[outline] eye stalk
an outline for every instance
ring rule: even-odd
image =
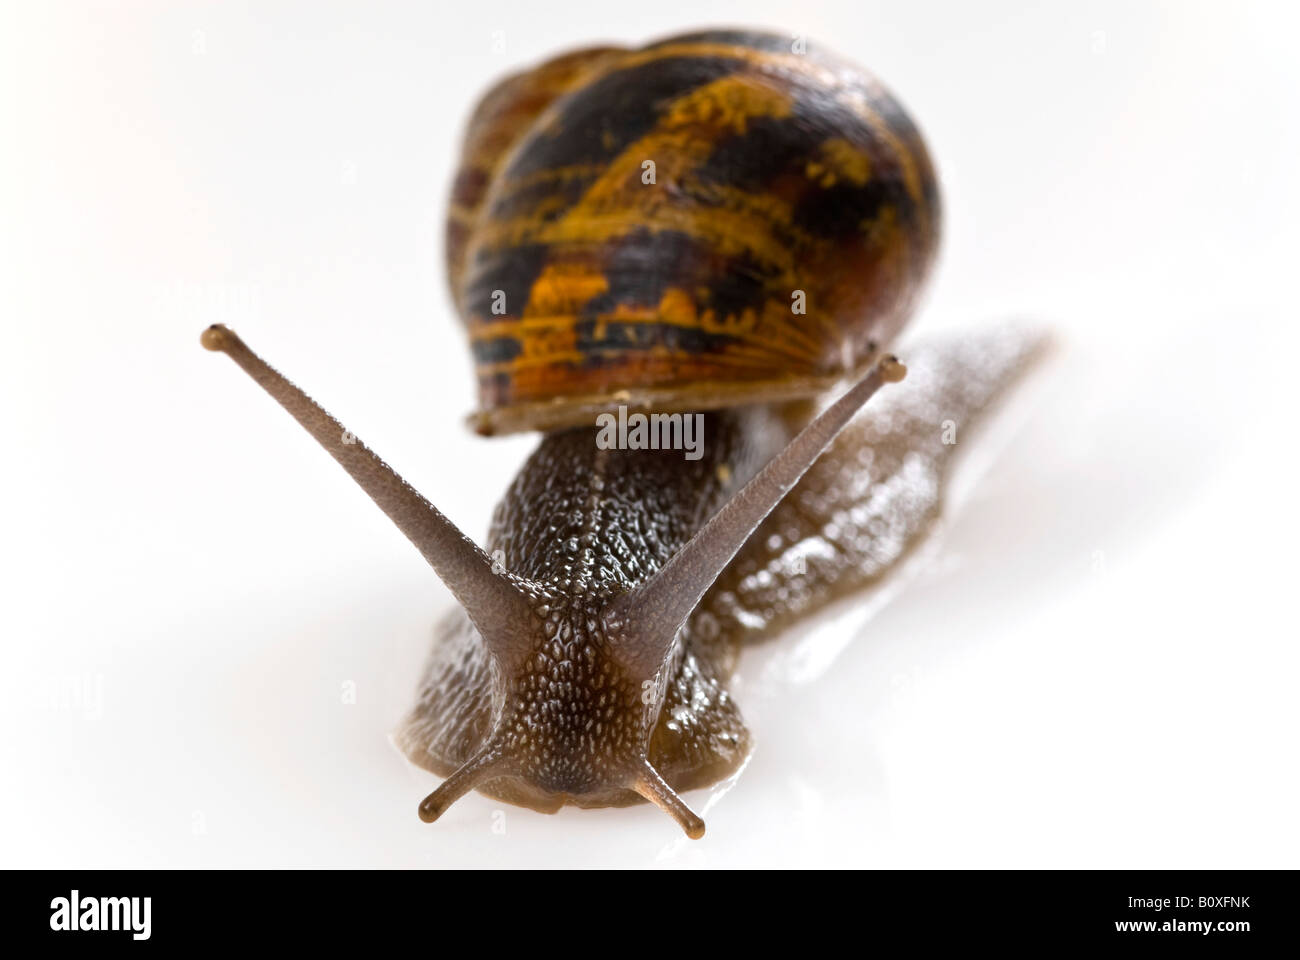
[[[518,642],[536,622],[527,599],[509,577],[493,572],[491,558],[386,463],[299,388],[260,358],[231,329],[219,324],[205,328],[199,340],[206,349],[227,354],[320,443],[418,549],[460,603],[495,656],[507,662],[529,654]]]
[[[626,652],[630,667],[646,675],[652,675],[659,669],[671,648],[677,632],[742,545],[824,451],[858,411],[883,384],[903,381],[907,368],[892,355],[887,355],[848,391],[810,422],[700,529],[651,579],[614,602],[605,615],[612,631],[633,630],[637,639]]]

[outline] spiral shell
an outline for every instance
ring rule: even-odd
[[[939,232],[939,198],[933,167],[919,131],[890,93],[858,68],[782,36],[721,30],[675,37],[635,50],[601,47],[568,54],[500,82],[480,102],[468,127],[447,226],[447,263],[453,298],[469,334],[481,405],[472,422],[482,434],[582,424],[618,403],[662,410],[700,410],[813,395],[871,364],[909,316],[933,260]]]

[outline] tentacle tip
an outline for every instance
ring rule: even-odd
[[[230,330],[222,324],[214,324],[203,330],[200,339],[201,345],[207,350],[220,352],[225,350],[229,344]]]
[[[646,760],[644,767],[633,786],[634,791],[658,807],[670,816],[683,830],[690,839],[701,839],[705,833],[705,823],[680,797],[662,778],[650,763]]]
[[[899,361],[895,355],[891,354],[882,358],[878,366],[881,378],[884,382],[895,383],[900,382],[906,377],[907,369],[905,365]]]
[[[436,792],[423,799],[418,808],[418,815],[421,821],[425,823],[433,823],[438,819],[444,811],[444,808],[435,800]]]

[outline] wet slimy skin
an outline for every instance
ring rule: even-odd
[[[738,706],[725,689],[744,647],[778,633],[837,599],[874,584],[900,562],[936,522],[955,429],[966,432],[1042,350],[1040,338],[1006,331],[919,345],[907,351],[908,380],[876,397],[752,533],[691,613],[664,660],[661,699],[653,712],[643,702],[641,687],[617,668],[616,641],[598,627],[606,602],[650,581],[677,549],[792,436],[791,418],[761,406],[709,415],[704,459],[690,464],[676,451],[600,450],[590,428],[551,433],[542,441],[498,506],[487,545],[509,571],[535,584],[548,626],[513,674],[500,675],[468,618],[458,610],[440,626],[416,706],[402,724],[397,741],[413,763],[446,777],[482,750],[494,730],[515,730],[510,744],[526,758],[511,773],[479,782],[477,790],[499,799],[552,813],[565,803],[586,807],[630,804],[642,798],[613,775],[621,750],[635,752],[648,735],[645,757],[675,793],[710,785],[736,771],[752,742]],[[502,714],[507,700],[527,706]]]

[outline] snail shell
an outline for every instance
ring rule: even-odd
[[[601,47],[570,53],[503,81],[483,98],[470,121],[450,209],[446,251],[453,298],[469,333],[481,405],[472,422],[483,434],[576,425],[619,402],[669,411],[707,409],[815,395],[848,373],[862,373],[905,322],[935,256],[940,206],[934,171],[920,133],[892,95],[863,71],[824,53],[793,53],[789,39],[728,30],[675,37],[635,50]]]

